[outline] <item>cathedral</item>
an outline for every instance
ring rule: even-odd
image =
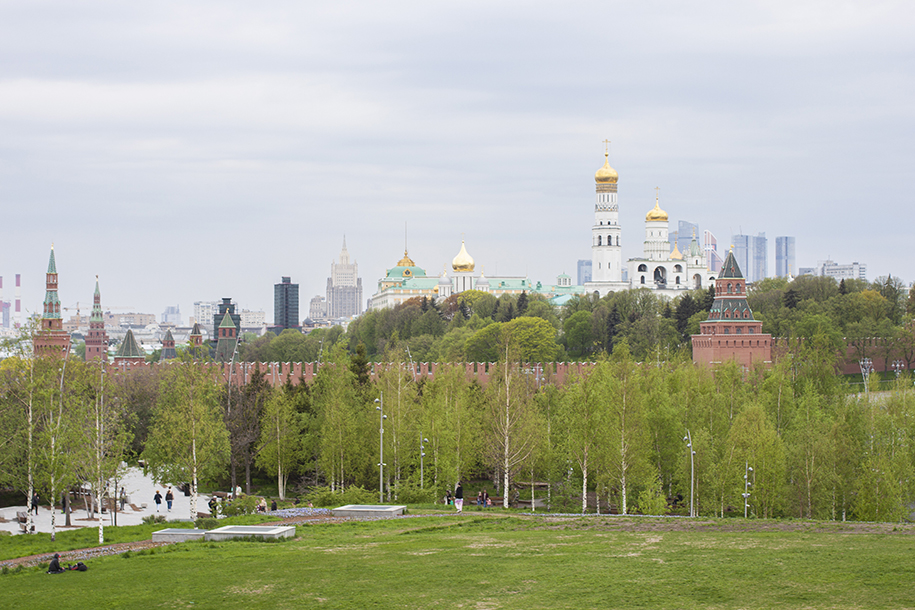
[[[660,208],[658,194],[654,206],[645,216],[645,237],[642,256],[626,261],[627,279],[623,280],[623,264],[617,190],[619,175],[609,164],[609,154],[607,150],[604,165],[595,173],[596,195],[594,223],[591,230],[592,280],[583,286],[587,292],[598,293],[601,297],[611,292],[627,289],[647,288],[672,298],[686,290],[706,288],[714,283],[715,274],[708,270],[705,254],[694,234],[688,252],[682,254],[675,244],[671,251],[668,233],[669,229],[669,215]]]

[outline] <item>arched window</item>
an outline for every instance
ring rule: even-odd
[[[643,264],[640,264],[638,267],[638,271],[641,272],[647,272],[647,265]]]
[[[737,283],[739,284],[736,284],[736,293],[739,294],[741,293],[741,284]]]
[[[676,266],[675,264],[674,271],[677,273],[682,273],[682,266],[678,264]]]
[[[728,327],[724,327],[724,334],[730,334],[730,328]]]
[[[727,291],[728,293],[732,293],[733,291],[733,287],[731,283],[728,283],[727,286]]]
[[[679,285],[680,283],[680,276],[676,276],[675,279],[675,284]]]
[[[597,246],[601,246],[602,244],[602,238],[599,234],[598,237],[597,242]]]
[[[641,276],[640,283],[644,285],[645,283],[645,276]]]

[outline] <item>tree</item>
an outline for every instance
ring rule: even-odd
[[[162,385],[147,444],[143,456],[156,480],[176,483],[189,481],[191,493],[190,518],[195,519],[197,514],[198,481],[203,480],[214,480],[223,470],[230,456],[229,435],[225,426],[218,396],[218,389],[211,371],[200,365],[186,364],[169,368],[162,377]]]
[[[574,357],[584,356],[591,352],[594,342],[592,338],[592,313],[588,311],[578,311],[565,320],[563,327],[565,342],[569,350],[570,355]]]
[[[296,463],[301,450],[303,435],[301,419],[296,412],[292,398],[287,392],[280,390],[272,393],[267,400],[260,425],[261,436],[258,442],[262,448],[256,458],[258,466],[276,472],[278,493],[281,500],[285,499],[287,482],[290,475],[295,469]]]
[[[502,344],[502,356],[491,377],[487,389],[487,404],[488,410],[486,455],[489,463],[501,474],[503,481],[503,507],[508,508],[511,482],[517,474],[532,457],[538,433],[537,412],[532,400],[534,381],[522,372],[516,355],[521,349],[509,339]]]
[[[587,511],[588,474],[598,460],[601,444],[606,435],[605,427],[607,414],[606,397],[600,392],[606,388],[607,381],[606,377],[612,374],[609,363],[604,359],[587,376],[574,378],[567,387],[560,404],[559,422],[563,444],[564,453],[574,460],[582,474],[582,515]],[[581,310],[580,313],[590,314]]]

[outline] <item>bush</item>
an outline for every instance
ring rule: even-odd
[[[229,502],[224,503],[222,507],[222,514],[229,517],[253,514],[256,512],[256,508],[260,500],[257,496],[252,496],[244,495]]]
[[[219,524],[217,519],[212,517],[205,517],[203,518],[199,518],[195,520],[195,528],[209,530],[218,528]]]
[[[394,486],[395,496],[398,502],[409,504],[433,504],[442,495],[437,488],[433,486],[421,488],[412,481],[404,481]]]
[[[353,486],[345,489],[343,492],[335,491],[331,491],[330,488],[321,488],[315,489],[305,495],[305,503],[310,502],[316,507],[328,507],[352,504],[371,504],[377,502],[377,497],[376,492],[370,491],[358,486]]]
[[[149,515],[142,518],[142,524],[152,525],[161,523],[165,523],[168,519],[163,515]]]

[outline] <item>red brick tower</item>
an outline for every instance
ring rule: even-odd
[[[54,250],[52,246],[46,278],[46,294],[43,306],[43,313],[40,328],[33,339],[33,350],[36,355],[65,356],[70,352],[70,336],[62,327],[61,307],[58,295],[58,277]]]
[[[693,357],[694,363],[704,366],[713,366],[727,360],[736,360],[747,369],[755,362],[769,363],[771,359],[771,335],[762,333],[762,322],[755,320],[746,300],[746,284],[731,250],[725,259],[715,285],[715,299],[707,320],[700,324],[700,335],[692,335]]]
[[[96,277],[96,284],[92,311],[90,316],[89,325],[89,329],[85,341],[86,346],[85,357],[85,361],[101,360],[107,363],[108,357],[108,349],[109,341],[105,329],[103,313],[100,304],[100,293],[98,281],[98,277]]]

